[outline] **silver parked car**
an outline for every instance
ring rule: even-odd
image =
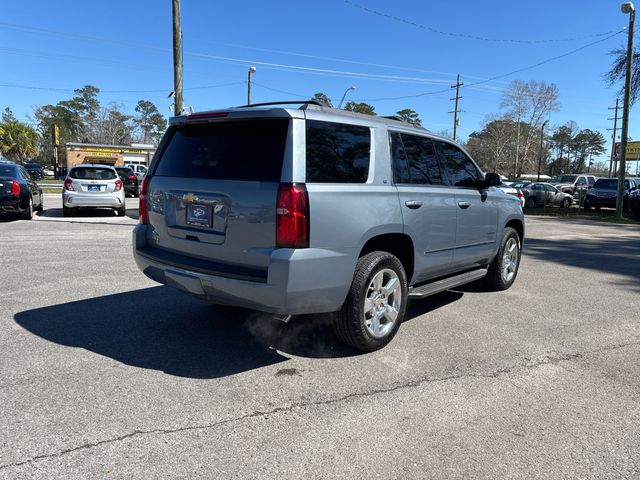
[[[119,216],[124,216],[126,212],[125,199],[125,193],[123,183],[114,167],[106,165],[88,164],[82,164],[71,167],[64,182],[62,195],[63,203],[63,216],[71,216],[78,208],[112,208]]]
[[[562,192],[552,185],[548,183],[538,182],[534,182],[522,188],[525,198],[525,203],[527,207],[532,208],[545,205],[555,205],[560,206],[563,208],[569,208],[573,202],[573,198],[571,194]]]
[[[404,319],[408,299],[425,297],[481,278],[489,289],[505,290],[514,283],[519,267],[524,237],[523,211],[518,198],[496,188],[501,182],[497,173],[484,174],[467,153],[450,140],[396,119],[365,115],[329,108],[309,100],[300,108],[261,104],[173,117],[143,183],[140,198],[140,224],[133,229],[134,261],[149,278],[215,303],[254,309],[286,317],[293,314],[330,313],[335,333],[341,341],[366,352],[382,348],[394,337]]]
[[[503,183],[497,187],[506,193],[514,196],[520,200],[522,208],[523,207],[525,206],[525,200],[524,195],[521,190],[521,189],[513,187],[513,186],[507,183]]]

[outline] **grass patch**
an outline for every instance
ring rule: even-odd
[[[615,210],[586,211],[576,206],[567,209],[557,208],[550,207],[544,208],[528,208],[524,209],[525,215],[538,216],[546,216],[566,218],[584,219],[611,223],[626,224],[635,224],[640,225],[640,220],[633,219],[629,214],[625,214],[622,218],[615,217]]]
[[[61,185],[65,182],[62,180],[60,180],[52,178],[45,178],[45,179],[37,181],[38,184],[59,184]]]
[[[44,193],[50,193],[57,194],[61,194],[62,190],[61,188],[53,187],[42,187],[43,194]]]

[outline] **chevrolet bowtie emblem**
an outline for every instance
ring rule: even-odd
[[[186,202],[192,202],[197,201],[199,200],[198,196],[195,195],[191,193],[190,193],[183,195],[182,200]]]

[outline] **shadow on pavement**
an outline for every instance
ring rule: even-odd
[[[356,351],[337,342],[330,327],[330,316],[324,315],[294,317],[287,325],[268,315],[241,309],[213,306],[168,287],[159,286],[145,289],[50,306],[17,313],[14,318],[19,325],[35,335],[61,345],[83,348],[131,366],[162,371],[171,375],[193,378],[218,378],[286,361],[286,354],[315,358],[333,358],[360,355]],[[410,302],[407,319],[415,318],[459,299],[463,294],[446,292],[428,299]]]
[[[620,285],[640,290],[640,236],[636,237],[623,236],[619,237],[608,236],[604,238],[564,239],[527,239],[525,245],[524,256],[546,261],[554,264],[563,265],[617,275],[621,277]]]
[[[48,208],[42,211],[33,213],[38,217],[38,221],[53,221],[54,218],[56,222],[77,223],[108,224],[119,224],[108,221],[100,221],[100,219],[114,219],[127,218],[137,220],[139,217],[137,208],[127,209],[125,217],[119,217],[112,209],[80,209],[76,211],[72,217],[64,217],[62,208]],[[97,221],[89,221],[84,219],[94,219]]]

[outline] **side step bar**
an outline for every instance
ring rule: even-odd
[[[487,269],[477,269],[430,283],[409,289],[409,298],[422,298],[439,293],[446,290],[468,283],[481,279],[487,274]]]

